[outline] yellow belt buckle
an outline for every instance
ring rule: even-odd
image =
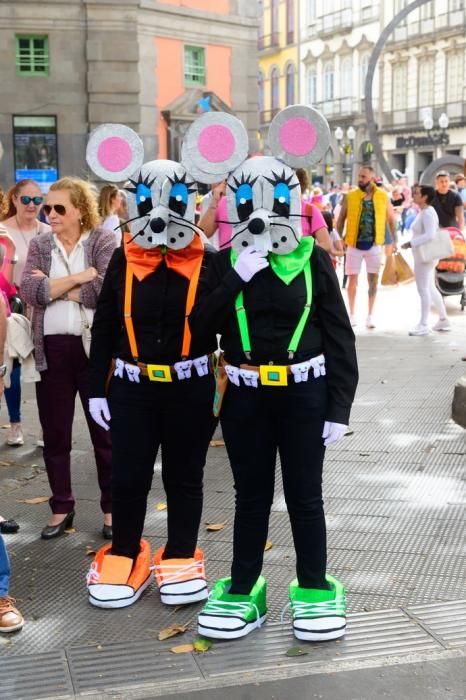
[[[148,377],[150,381],[165,382],[172,382],[172,377],[170,367],[169,365],[162,365],[148,364],[147,369]]]
[[[287,386],[288,383],[287,366],[267,365],[260,365],[259,369],[260,373],[260,380],[262,385],[269,386]]]

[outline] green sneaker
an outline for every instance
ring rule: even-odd
[[[293,620],[293,630],[296,637],[301,640],[322,641],[337,639],[345,634],[346,623],[345,602],[345,590],[343,584],[333,577],[327,574],[326,579],[331,588],[330,590],[304,588],[300,588],[296,578],[291,582],[289,588],[290,605],[292,610]]]
[[[209,600],[198,616],[198,631],[201,636],[222,639],[235,639],[245,636],[253,630],[261,626],[266,617],[266,579],[260,575],[249,595],[233,594],[228,593],[231,586],[231,577],[217,580],[209,596]]]

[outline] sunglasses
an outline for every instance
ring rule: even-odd
[[[35,197],[27,196],[21,196],[20,199],[23,205],[27,206],[28,205],[32,202],[35,206],[37,206],[41,205],[43,201],[43,197],[41,196],[33,196]]]
[[[66,213],[66,209],[64,205],[59,204],[53,205],[46,204],[43,206],[43,210],[46,216],[49,216],[53,209],[57,214],[63,217]]]

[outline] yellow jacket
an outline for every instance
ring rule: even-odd
[[[357,240],[362,207],[362,201],[367,194],[360,189],[356,188],[347,193],[347,216],[345,242],[348,246],[356,247]],[[375,245],[383,245],[385,238],[385,231],[387,216],[387,196],[385,192],[374,185],[373,190],[374,213],[375,219]]]

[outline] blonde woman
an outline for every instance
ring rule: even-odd
[[[4,197],[1,221],[3,226],[14,245],[14,250],[6,250],[10,262],[8,280],[19,287],[25,264],[30,241],[37,236],[50,230],[49,226],[39,221],[38,217],[43,201],[42,193],[37,183],[30,179],[23,179],[10,188]],[[10,380],[10,387],[5,390],[5,397],[8,409],[10,424],[6,441],[9,446],[16,447],[24,444],[24,440],[21,423],[21,367],[17,359],[14,359]]]
[[[84,410],[95,454],[104,520],[103,536],[111,539],[111,503],[110,499],[111,449],[109,435],[92,420],[88,412],[88,361],[85,344],[106,269],[116,245],[113,232],[98,227],[100,220],[94,193],[88,183],[77,178],[64,177],[51,186],[44,208],[53,232],[40,235],[31,241],[21,285],[24,300],[34,308],[33,321],[36,366],[42,380],[36,384],[37,401],[44,440],[44,458],[52,494],[50,501],[52,516],[42,532],[42,538],[49,539],[61,535],[73,522],[75,503],[71,487],[70,458],[75,399],[78,392]]]
[[[116,185],[112,184],[108,184],[103,186],[100,191],[99,198],[99,212],[102,219],[102,228],[110,230],[114,233],[118,247],[121,243],[122,235],[120,226],[120,222],[118,214],[122,204],[122,196],[120,191]]]

